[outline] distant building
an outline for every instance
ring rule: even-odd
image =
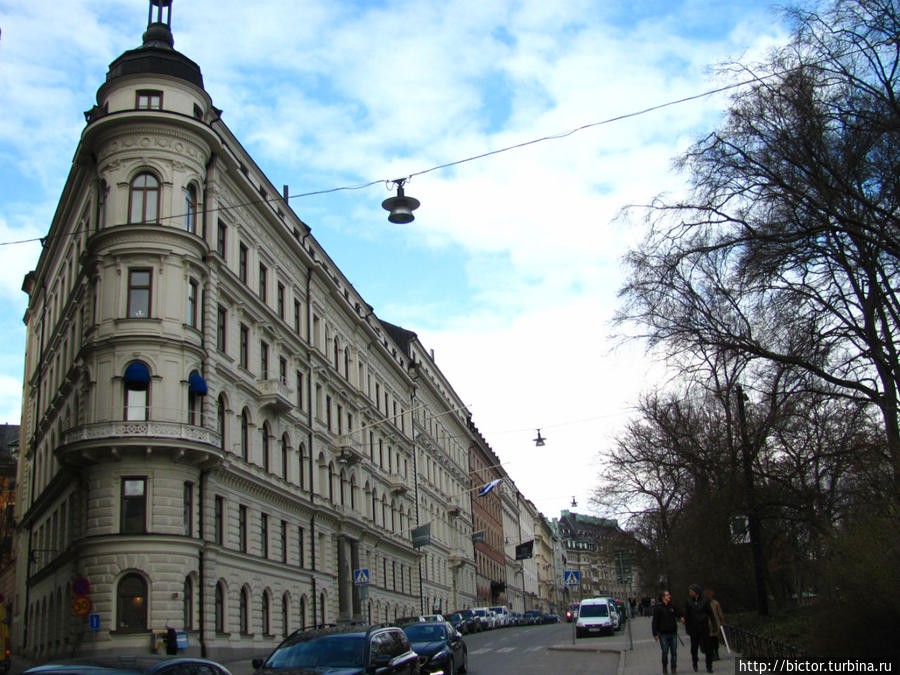
[[[15,553],[14,542],[16,525],[15,520],[15,511],[17,487],[16,483],[19,437],[19,425],[3,424],[0,428],[0,596],[0,603],[8,607],[13,606],[15,594]],[[0,637],[2,637],[2,628],[0,628]]]
[[[616,520],[583,515],[563,510],[558,520],[554,518],[554,525],[565,550],[565,569],[579,571],[580,583],[578,587],[568,589],[570,602],[597,596],[611,596],[622,600],[635,596],[639,587],[635,569],[631,565],[634,542],[631,536],[621,530]]]

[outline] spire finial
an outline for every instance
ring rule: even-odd
[[[149,0],[148,26],[143,36],[143,47],[174,47],[174,39],[171,32],[171,12],[172,0]]]

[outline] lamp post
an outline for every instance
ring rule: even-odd
[[[746,396],[741,385],[737,383],[736,387],[737,401],[737,408],[740,428],[743,470],[748,509],[748,519],[750,542],[754,568],[757,595],[758,613],[763,616],[768,615],[768,608],[766,586],[765,561],[762,550],[760,521],[752,471],[752,462],[749,438],[747,431],[745,411],[745,402]]]

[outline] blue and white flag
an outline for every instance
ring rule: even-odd
[[[502,479],[496,479],[487,483],[478,491],[477,496],[482,497],[486,495],[492,491],[497,485],[501,483]]]

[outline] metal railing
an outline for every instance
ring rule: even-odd
[[[762,636],[745,629],[731,625],[723,625],[730,648],[743,657],[749,657],[757,659],[800,659],[807,656],[804,651],[793,645]]]

